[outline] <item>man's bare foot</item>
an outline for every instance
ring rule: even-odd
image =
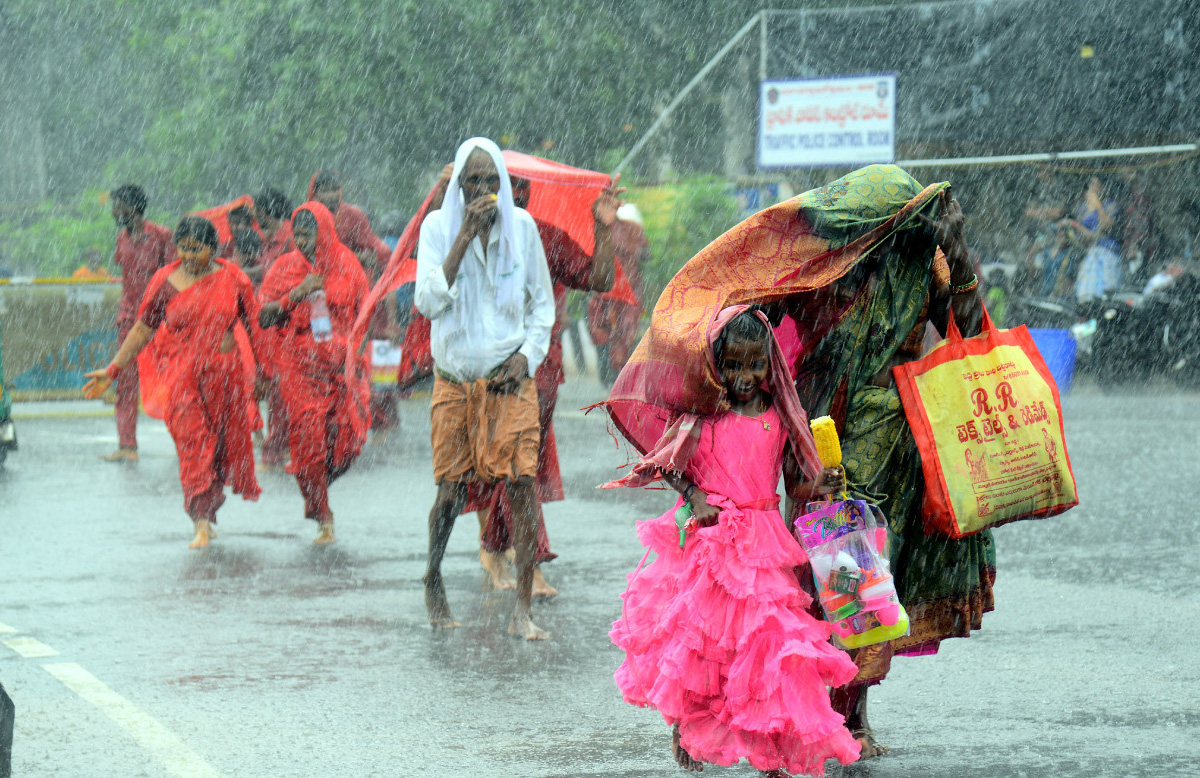
[[[121,447],[113,453],[99,457],[104,461],[109,462],[126,462],[130,463],[137,462],[139,458],[137,449],[131,448]]]
[[[673,757],[679,766],[685,770],[691,772],[703,772],[703,763],[693,759],[689,753],[680,745],[680,736],[679,727],[677,724],[672,727],[672,744],[671,748]]]
[[[871,729],[866,729],[855,729],[851,731],[851,735],[858,741],[861,747],[859,759],[861,761],[886,755],[891,749],[877,742]]]
[[[543,576],[540,565],[534,567],[532,590],[532,599],[538,599],[549,600],[556,596],[559,592],[547,583]]]
[[[322,545],[336,543],[336,538],[334,532],[333,520],[331,518],[325,521],[319,522],[320,533],[313,541],[314,544]]]
[[[444,587],[439,577],[435,580],[431,580],[427,575],[425,583],[425,600],[429,622],[434,629],[453,629],[462,625],[454,618],[445,595]]]
[[[210,536],[209,532],[210,525],[208,521],[202,519],[194,522],[194,538],[189,544],[189,548],[194,549],[206,548],[209,544]]]
[[[535,624],[529,616],[523,617],[516,617],[507,629],[509,635],[520,636],[527,640],[545,640],[550,637],[550,633],[542,629]]]
[[[494,590],[511,590],[516,588],[516,582],[503,552],[490,552],[485,549],[481,548],[480,553],[481,564],[488,576],[488,581]]]

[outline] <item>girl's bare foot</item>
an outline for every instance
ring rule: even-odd
[[[539,565],[534,567],[532,590],[532,598],[548,600],[553,598],[558,594],[558,590],[549,585],[544,578]]]
[[[511,590],[516,588],[516,582],[503,552],[490,552],[485,549],[481,548],[480,553],[481,564],[488,576],[488,582],[494,590]],[[535,584],[536,589],[536,577]]]
[[[313,541],[314,544],[322,545],[336,543],[336,538],[334,534],[333,520],[331,516],[327,520],[319,522],[320,533]]]
[[[680,735],[678,723],[672,727],[672,755],[679,766],[685,770],[691,772],[703,772],[703,763],[693,759],[687,751],[680,745]]]
[[[189,548],[194,549],[206,548],[209,544],[210,534],[210,523],[206,520],[201,519],[194,522],[194,538],[189,544]]]
[[[536,625],[529,616],[515,618],[508,628],[508,634],[515,636],[522,636],[527,640],[545,640],[549,638],[550,634]]]

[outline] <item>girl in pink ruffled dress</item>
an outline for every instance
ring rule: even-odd
[[[797,502],[838,491],[842,485],[838,470],[821,470],[807,422],[765,315],[738,305],[720,312],[710,326],[708,352],[725,393],[722,413],[701,417],[674,413],[660,439],[628,476],[607,486],[639,486],[661,478],[682,494],[675,506],[660,517],[638,523],[638,537],[657,559],[630,575],[622,614],[609,636],[627,655],[615,676],[626,702],[657,709],[673,730],[673,755],[684,769],[701,770],[704,763],[731,765],[743,758],[766,775],[823,774],[827,758],[850,764],[861,749],[830,705],[828,689],[850,682],[857,672],[853,661],[829,643],[830,627],[807,612],[812,599],[800,588],[793,568],[806,560],[780,514],[777,487],[782,469],[788,495]],[[686,500],[693,510],[682,547],[676,511]]]

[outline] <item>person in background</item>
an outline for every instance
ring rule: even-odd
[[[253,232],[254,216],[251,207],[241,205],[230,210],[227,217],[231,234],[230,238],[222,243],[219,248],[218,257],[225,259],[232,259],[234,254],[234,248],[239,236],[247,232]]]
[[[321,169],[311,179],[308,193],[309,199],[322,203],[333,215],[338,240],[352,251],[359,260],[370,284],[377,282],[391,255],[389,247],[375,235],[364,210],[344,201],[342,182],[337,173],[328,169]],[[397,396],[393,393],[381,390],[372,392],[371,402],[372,430],[383,432],[393,429],[398,425]],[[376,308],[369,324],[367,338],[374,340],[398,340],[394,318],[395,308],[390,302]]]
[[[295,250],[292,235],[291,215],[293,208],[291,200],[278,189],[267,187],[253,197],[254,214],[263,232],[263,246],[258,265],[263,269],[263,276],[255,281],[256,288],[279,257]],[[275,347],[266,355],[264,369],[269,378],[270,387],[267,393],[268,419],[267,432],[261,451],[263,472],[277,471],[283,467],[287,457],[289,435],[287,413],[274,364],[274,357],[280,345],[279,330],[266,330],[263,337]]]
[[[636,342],[638,326],[642,312],[642,266],[649,258],[650,253],[640,212],[631,202],[619,207],[612,230],[617,259],[639,303],[634,305],[599,294],[592,294],[589,300],[587,317],[590,335],[598,350],[600,379],[607,385],[611,385],[629,357]]]
[[[1070,231],[1056,225],[1051,232],[1050,243],[1032,256],[1032,263],[1040,283],[1036,286],[1038,296],[1048,299],[1070,299],[1073,295],[1072,283],[1075,267],[1070,239]]]
[[[134,184],[126,184],[112,191],[110,196],[112,216],[118,228],[114,262],[122,271],[122,288],[117,317],[118,343],[124,342],[137,323],[138,311],[148,284],[157,271],[171,262],[175,255],[171,229],[144,219],[148,199],[143,188]],[[137,366],[135,361],[120,372],[116,380],[116,402],[115,413],[119,446],[116,451],[101,458],[110,462],[136,462],[138,458],[136,432],[139,398],[139,380]]]
[[[232,260],[251,280],[257,288],[265,274],[265,268],[261,265],[262,241],[257,232],[253,230],[245,230],[236,236],[233,246]]]
[[[254,196],[253,201],[254,216],[261,228],[263,245],[260,263],[265,272],[278,257],[295,249],[292,239],[291,218],[293,207],[291,200],[279,190],[268,187]]]
[[[1079,207],[1075,221],[1059,222],[1066,228],[1074,229],[1084,243],[1089,247],[1080,266],[1075,285],[1077,303],[1086,303],[1103,297],[1106,293],[1119,287],[1122,278],[1120,230],[1117,221],[1119,206],[1115,199],[1107,196],[1100,178],[1094,175],[1089,181],[1084,193],[1084,201]]]
[[[320,202],[333,214],[338,240],[357,256],[372,283],[376,280],[392,253],[387,245],[376,236],[365,213],[362,209],[343,200],[343,186],[339,175],[331,169],[322,169],[312,177],[308,191],[308,199]]]
[[[103,256],[99,249],[91,248],[85,254],[85,263],[75,270],[71,277],[76,280],[93,281],[110,281],[114,278],[103,265]]]

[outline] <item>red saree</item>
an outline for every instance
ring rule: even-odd
[[[294,474],[305,501],[305,517],[321,521],[329,516],[328,485],[347,470],[360,453],[369,429],[369,374],[366,358],[350,347],[350,333],[368,290],[367,279],[355,255],[337,239],[332,215],[321,203],[313,201],[300,206],[293,214],[305,209],[316,217],[318,232],[314,261],[310,262],[299,250],[284,254],[271,266],[259,292],[262,302],[279,302],[290,318],[281,327],[282,339],[274,360],[289,421],[290,471]],[[321,273],[333,331],[332,339],[318,344],[311,335],[309,302],[294,304],[286,296],[311,273]]]
[[[251,433],[257,413],[251,413],[254,364],[246,329],[257,336],[257,306],[249,279],[231,263],[217,259],[220,268],[181,292],[176,290],[167,279],[180,265],[179,260],[159,270],[149,283],[138,318],[157,332],[138,358],[143,403],[148,414],[164,420],[177,448],[185,508],[193,520],[216,521],[216,511],[224,501],[223,487],[227,483],[247,500],[256,500],[261,492],[255,478]],[[222,354],[221,346],[228,332],[234,332],[235,349]]]

